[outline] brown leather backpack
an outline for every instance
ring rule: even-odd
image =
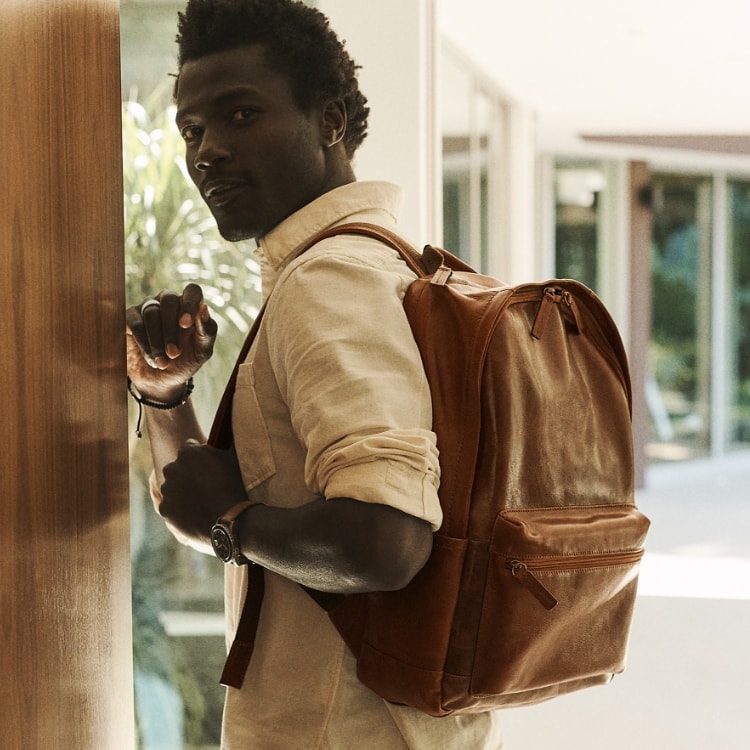
[[[611,317],[595,294],[577,281],[557,280],[510,287],[476,272],[449,252],[428,246],[421,255],[397,235],[372,224],[346,224],[316,236],[307,247],[334,234],[365,234],[397,249],[417,277],[405,293],[404,308],[420,351],[430,388],[441,466],[440,500],[445,520],[434,536],[431,558],[410,584],[400,591],[318,598],[357,659],[359,679],[387,701],[408,705],[435,716],[535,703],[582,688],[605,683],[623,669],[648,519],[635,508],[629,371],[623,345]],[[249,640],[241,627],[225,673],[242,676]],[[257,619],[257,600],[244,615],[246,621]]]

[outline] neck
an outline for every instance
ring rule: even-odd
[[[343,143],[338,142],[325,151],[325,156],[327,163],[327,172],[328,176],[325,185],[325,192],[333,189],[356,181],[356,177],[350,160],[346,153]]]

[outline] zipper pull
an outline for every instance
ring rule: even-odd
[[[562,298],[562,290],[554,287],[546,287],[541,300],[532,326],[531,333],[532,337],[536,339],[540,339],[554,305],[559,303]]]
[[[562,298],[564,305],[563,310],[569,313],[568,321],[573,327],[577,335],[583,330],[574,298],[567,290],[561,290]]]
[[[549,591],[529,569],[526,564],[518,560],[512,559],[506,560],[505,566],[519,583],[523,584],[527,589],[547,610],[551,610],[558,604],[558,600]]]

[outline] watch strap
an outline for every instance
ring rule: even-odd
[[[216,548],[214,548],[218,557],[226,562],[231,562],[236,565],[244,565],[250,562],[240,551],[239,544],[234,532],[234,525],[240,515],[250,508],[258,503],[248,500],[238,503],[231,507],[217,520],[212,528],[212,545],[214,537],[214,531],[220,529],[224,536],[228,538],[231,548],[231,560],[226,560],[221,556]]]
[[[217,521],[226,524],[233,524],[241,514],[252,506],[259,503],[250,500],[246,500],[236,504],[228,509]]]

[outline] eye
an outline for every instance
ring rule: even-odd
[[[232,122],[238,122],[245,121],[251,118],[259,112],[258,108],[250,107],[245,107],[235,110],[232,116]]]
[[[193,125],[186,125],[180,129],[180,134],[183,139],[186,143],[190,143],[194,141],[200,137],[203,131],[199,126]]]

